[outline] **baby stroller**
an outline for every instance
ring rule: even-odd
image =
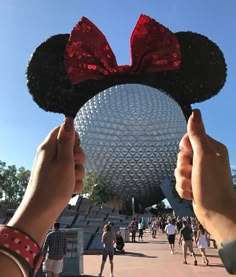
[[[116,241],[115,254],[124,254],[125,252],[124,247],[125,245],[124,240],[120,232],[118,230],[116,237]]]

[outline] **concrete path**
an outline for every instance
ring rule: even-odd
[[[210,263],[208,267],[202,263],[202,259],[199,254],[199,250],[195,247],[195,252],[197,255],[198,263],[197,267],[193,265],[193,258],[188,255],[188,265],[183,265],[182,250],[178,245],[178,235],[176,242],[177,242],[175,255],[171,255],[165,235],[158,233],[156,239],[152,239],[150,234],[146,233],[144,236],[144,242],[126,243],[125,247],[126,253],[123,255],[114,255],[114,277],[156,277],[160,276],[165,277],[211,277],[209,276],[220,277],[229,276],[225,270],[219,257],[216,249],[210,248],[207,251]],[[84,255],[84,277],[91,277],[98,276],[102,255]],[[107,260],[103,274],[104,277],[110,277],[109,264]]]

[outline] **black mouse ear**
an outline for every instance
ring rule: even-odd
[[[77,112],[77,107],[73,107],[73,99],[74,97],[73,88],[67,74],[64,64],[64,55],[65,49],[69,36],[68,34],[60,34],[51,37],[40,45],[33,54],[29,62],[27,70],[27,83],[29,90],[32,95],[34,100],[40,107],[46,111],[50,111],[64,114],[68,116],[74,116]]]
[[[226,80],[226,65],[223,53],[217,45],[205,36],[198,34],[190,32],[177,32],[176,35],[179,41],[181,49],[182,54],[182,61],[179,72],[179,80],[186,88],[185,93],[185,97],[188,98],[190,103],[200,102],[210,98],[218,93],[224,85]]]
[[[179,41],[181,52],[181,61],[180,68],[175,71],[165,71],[161,77],[162,81],[160,83],[162,89],[172,95],[181,103],[190,104],[203,101],[210,98],[218,93],[224,85],[226,78],[226,63],[222,52],[217,45],[205,36],[196,33],[188,32],[177,32],[175,34]]]

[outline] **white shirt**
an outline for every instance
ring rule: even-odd
[[[176,233],[176,226],[172,224],[169,223],[169,224],[165,226],[165,230],[168,235],[172,235]]]
[[[143,224],[142,223],[138,223],[138,227],[139,231],[141,229],[143,229]]]

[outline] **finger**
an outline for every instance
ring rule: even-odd
[[[47,164],[47,162],[50,162],[55,159],[55,158],[57,151],[56,143],[57,137],[60,127],[56,127],[49,133],[42,143],[38,146],[36,156],[34,160],[31,172],[31,174],[29,182],[29,187],[31,184],[32,180],[34,177],[35,172],[37,172],[37,170],[34,170],[38,168],[38,163],[41,163],[43,159],[44,160],[44,164]]]
[[[209,151],[209,144],[207,136],[205,132],[205,128],[203,123],[200,110],[196,110],[198,109],[194,110],[193,110],[192,114],[189,118],[187,127],[187,131],[191,145],[193,149],[193,152],[198,154],[199,155],[203,153],[205,151]]]
[[[176,188],[177,191],[179,195],[182,199],[191,200],[193,200],[193,196],[192,192],[186,191],[179,188],[178,189]]]
[[[57,137],[60,127],[56,127],[58,128],[54,128],[47,136],[42,143],[38,146],[37,151],[36,159],[35,159],[34,163],[35,164],[39,157],[39,155],[46,155],[46,159],[47,159],[50,161],[54,159],[56,155],[57,149],[56,143]],[[33,166],[34,169],[34,165]]]
[[[186,133],[181,140],[179,144],[179,148],[181,152],[183,152],[187,155],[191,157],[193,156],[193,151],[192,146],[190,142],[188,134]]]
[[[41,150],[42,148],[42,150],[51,146],[52,145],[54,145],[57,138],[57,137],[60,127],[57,127],[55,128],[51,131],[40,145],[39,145],[38,149]]]
[[[192,188],[191,179],[183,175],[183,173],[177,168],[176,167],[174,174],[175,174],[176,182],[176,190],[181,198],[189,200],[192,200],[193,198]]]
[[[75,130],[75,145],[78,145],[76,144],[80,145],[80,139],[78,134]]]
[[[86,159],[85,153],[84,152],[80,145],[80,140],[79,136],[77,132],[75,132],[75,136],[74,153],[74,159],[75,163],[81,164],[85,164],[84,163]]]
[[[73,160],[75,139],[75,133],[73,121],[73,118],[67,117],[66,119],[65,117],[65,122],[61,125],[57,138],[57,158],[60,159],[64,160],[69,159]]]
[[[180,151],[177,156],[177,167],[180,168],[185,167],[189,168],[189,166],[192,167],[192,156],[191,158],[188,154],[187,156],[185,152],[184,154],[182,151]]]
[[[178,189],[190,192],[192,192],[192,188],[191,179],[187,177],[180,175],[179,174],[178,170],[175,171],[176,183],[176,190],[178,187]]]
[[[75,191],[73,192],[77,193],[82,191],[84,187],[83,184],[84,183],[80,180],[79,180],[77,181],[76,182],[75,187]]]
[[[75,179],[78,180],[82,180],[84,178],[85,172],[83,164],[76,164],[75,167]]]
[[[75,150],[74,151],[74,160],[76,164],[84,164],[84,163],[86,159],[86,157],[82,148],[80,147],[79,147]]]
[[[75,163],[82,164],[84,163],[86,158],[85,155],[85,154],[79,143],[79,140],[75,138],[74,151],[73,149],[74,153],[74,159]],[[77,134],[76,137],[78,137]]]
[[[192,166],[191,164],[187,164],[183,166],[181,165],[182,166],[177,166],[175,170],[174,174],[178,174],[178,177],[182,177],[180,176],[185,177],[191,179],[192,173]]]

